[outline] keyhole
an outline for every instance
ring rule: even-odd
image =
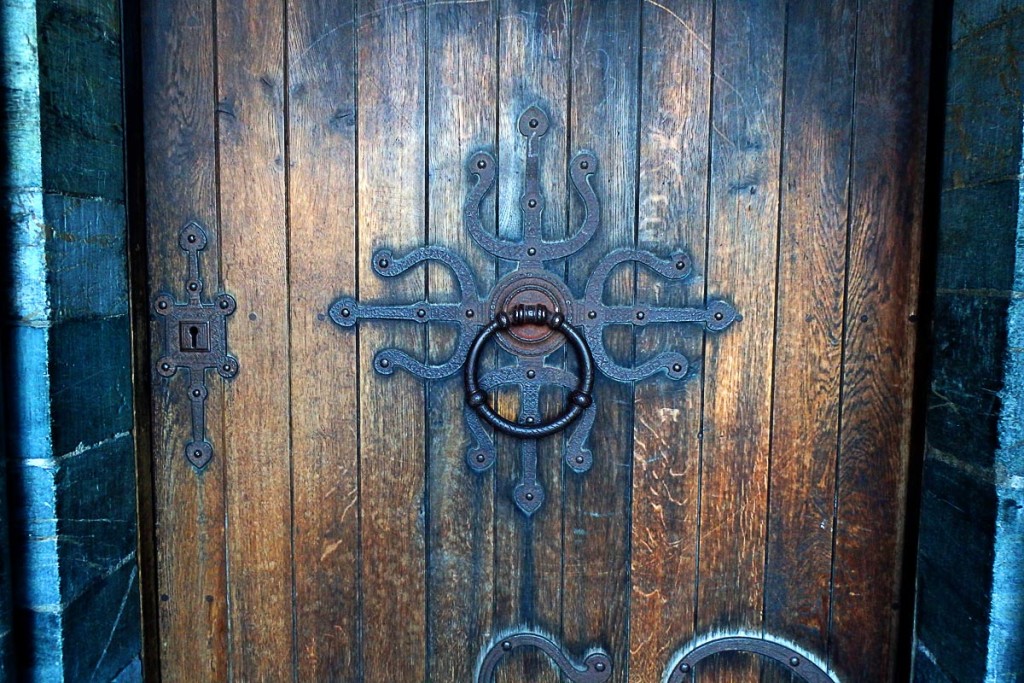
[[[191,340],[191,348],[197,348],[198,342],[199,328],[196,326],[192,326],[188,329]]]

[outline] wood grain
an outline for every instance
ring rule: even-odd
[[[709,299],[721,294],[732,300],[744,318],[724,334],[707,336],[699,540],[698,631],[703,634],[716,629],[761,629],[772,385],[771,376],[774,330],[785,3],[773,0],[755,2],[717,2],[715,22],[713,102],[708,260],[705,272]],[[748,681],[757,679],[756,660],[724,657],[703,667],[701,681]]]
[[[285,175],[284,49],[284,11],[280,2],[262,0],[241,5],[219,2],[217,9],[218,103],[221,239],[225,287],[239,302],[230,333],[231,345],[243,368],[228,386],[225,399],[226,514],[229,582],[230,677],[245,680],[285,680],[293,671],[293,604],[289,368],[289,318]]]
[[[225,567],[224,476],[226,453],[222,420],[223,385],[212,380],[206,407],[206,433],[216,455],[202,473],[196,473],[184,456],[184,445],[191,439],[188,373],[181,371],[169,380],[152,374],[152,463],[155,517],[157,528],[157,574],[160,671],[163,681],[223,680],[227,678],[227,593]],[[185,254],[178,246],[178,232],[188,220],[197,219],[207,227],[211,239],[200,259],[207,292],[219,291],[221,284],[215,141],[214,36],[210,2],[174,1],[144,4],[142,17],[143,85],[147,197],[146,208],[151,292],[168,291],[182,302],[187,268]],[[152,363],[165,352],[162,322],[153,314],[150,331]]]
[[[360,492],[362,503],[362,577],[364,633],[364,679],[367,683],[426,680],[426,610],[425,389],[422,381],[402,371],[383,378],[373,370],[374,354],[384,347],[398,347],[422,357],[425,351],[425,331],[414,323],[370,324],[359,329]],[[358,297],[364,301],[409,302],[423,300],[426,284],[421,268],[394,280],[384,281],[373,273],[371,262],[375,249],[387,247],[399,254],[422,245],[425,239],[426,130],[424,69],[425,49],[425,12],[423,4],[385,0],[360,4],[357,28],[358,54]]]
[[[551,126],[541,141],[540,179],[547,206],[543,218],[543,233],[548,240],[565,234],[567,203],[566,148],[570,59],[567,6],[558,0],[501,0],[499,4],[499,33],[497,127],[499,174],[497,183],[498,231],[506,239],[521,238],[520,198],[523,192],[526,144],[517,127],[519,116],[529,107],[537,103],[547,112]],[[555,437],[538,442],[538,476],[548,499],[531,520],[524,517],[510,498],[521,471],[519,442],[501,436],[497,442],[495,509],[494,629],[501,630],[541,629],[562,637],[562,439]],[[515,651],[498,667],[496,683],[556,683],[561,679],[545,657],[532,650]],[[503,415],[516,416],[519,398],[511,391],[496,394]],[[498,362],[503,365],[514,363],[510,355],[500,352]],[[500,263],[499,273],[507,273],[514,264]],[[562,360],[556,354],[547,363],[558,365]],[[550,402],[544,401],[541,409],[551,410]],[[564,263],[556,272],[564,278]]]
[[[703,332],[696,325],[684,329],[676,326],[650,326],[637,335],[637,360],[641,362],[668,348],[682,352],[695,363],[685,380],[676,381],[660,376],[637,384],[635,399],[631,545],[630,678],[639,681],[659,681],[673,652],[693,638],[695,599],[702,387]],[[638,245],[664,257],[680,249],[688,252],[695,266],[695,277],[685,285],[670,284],[640,267],[637,276],[637,302],[654,306],[702,306],[704,297],[709,147],[708,128],[711,86],[712,2],[667,1],[643,5],[643,49],[639,143]]]
[[[857,41],[857,67],[851,177],[851,214],[839,460],[837,479],[837,514],[830,661],[843,680],[889,680],[893,677],[896,631],[900,607],[900,578],[916,330],[910,318],[916,313],[920,240],[929,48],[930,7],[927,3],[910,1],[897,3],[871,2],[861,4]]]
[[[590,439],[594,457],[593,469],[581,476],[568,476],[565,483],[564,558],[564,637],[566,645],[579,649],[599,645],[607,650],[614,664],[611,681],[628,681],[629,621],[630,479],[633,450],[633,386],[599,376],[595,385],[596,420]],[[568,259],[568,285],[575,291],[583,291],[587,278],[601,258],[613,249],[635,245],[638,157],[636,138],[640,43],[640,3],[629,3],[610,13],[600,3],[574,5],[570,32],[573,61],[571,89],[570,150],[585,148],[596,154],[599,169],[592,181],[601,202],[601,227],[586,249]],[[630,305],[636,295],[633,269],[627,267],[610,279],[605,294],[607,303]],[[633,340],[629,329],[616,329],[606,334],[606,345],[611,354],[626,365],[633,364]],[[569,231],[583,221],[583,204],[575,194],[571,195]]]
[[[470,681],[474,675],[479,651],[488,643],[491,632],[494,560],[494,473],[479,475],[468,469],[464,456],[471,443],[463,418],[464,392],[461,372],[449,378],[432,382],[428,385],[429,435],[428,482],[429,499],[428,532],[428,652],[430,680]],[[493,149],[495,126],[497,24],[496,3],[464,4],[441,2],[427,5],[427,62],[429,129],[429,241],[463,255],[478,278],[478,286],[484,294],[494,286],[496,261],[477,246],[463,226],[462,209],[470,182],[466,164],[472,153],[482,148]],[[428,266],[428,285],[431,301],[456,301],[457,285],[443,265]],[[444,363],[454,349],[454,329],[439,325],[428,327],[428,353],[431,363]],[[492,195],[483,213],[491,223],[495,214]]]
[[[298,680],[357,680],[359,675],[359,467],[358,454],[356,333],[337,329],[324,314],[335,297],[356,291],[356,175],[355,28],[353,4],[318,0],[292,0],[288,9],[289,255],[291,326],[291,381],[294,523],[293,532]]]
[[[774,372],[773,423],[765,596],[765,631],[786,638],[823,657],[827,650],[839,405],[839,387],[846,263],[849,175],[852,122],[856,12],[855,2],[817,3],[800,1],[789,3],[786,64],[784,138],[782,170],[780,244]],[[789,673],[776,673],[765,680],[789,680]]]

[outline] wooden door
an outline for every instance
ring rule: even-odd
[[[159,670],[164,680],[469,682],[493,662],[497,681],[685,681],[684,656],[705,641],[743,635],[728,651],[781,641],[797,662],[734,650],[696,664],[699,681],[812,680],[815,665],[842,682],[892,681],[896,653],[916,303],[929,26],[928,4],[914,0],[649,0],[645,2],[241,0],[146,0],[142,13],[149,287],[170,308],[152,310],[153,465]],[[573,235],[584,220],[585,200],[572,185],[569,166],[578,150],[590,150],[599,167],[590,180],[600,204],[600,227],[584,249],[544,267],[577,298],[600,261],[618,247],[689,256],[693,276],[677,282],[631,262],[611,273],[603,301],[641,311],[728,301],[743,317],[718,334],[687,324],[613,325],[602,338],[611,359],[628,368],[671,350],[691,361],[682,380],[664,372],[627,383],[597,375],[589,442],[594,465],[582,474],[563,462],[567,432],[534,442],[544,505],[528,516],[513,501],[524,442],[499,435],[492,469],[475,473],[464,457],[474,438],[465,421],[462,372],[426,381],[401,370],[381,375],[374,354],[390,346],[437,365],[458,349],[451,324],[365,320],[343,329],[328,314],[339,297],[386,304],[458,301],[450,271],[435,262],[386,279],[374,261],[385,247],[397,258],[425,245],[448,248],[471,267],[483,297],[518,265],[481,249],[464,225],[464,203],[477,181],[469,161],[484,150],[498,163],[495,187],[482,199],[481,220],[503,240],[520,239],[526,139],[516,127],[521,114],[535,104],[551,119],[538,159],[545,239]],[[185,346],[217,347],[226,321],[226,350],[239,366],[230,380],[203,365],[233,362],[213,349],[190,356]],[[519,394],[507,388],[492,397],[499,413],[515,418]],[[576,664],[590,669],[569,669],[538,646],[541,634]],[[558,411],[565,392],[542,393],[544,417]],[[575,373],[572,354],[557,349],[546,362]],[[487,352],[488,363],[515,364],[512,354]],[[203,285],[186,289],[193,257]]]

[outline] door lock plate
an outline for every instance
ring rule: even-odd
[[[202,301],[203,286],[199,266],[199,252],[205,248],[208,240],[207,233],[198,222],[193,221],[186,224],[179,234],[179,246],[187,253],[188,271],[185,283],[187,301],[179,302],[169,293],[160,293],[154,298],[153,307],[158,317],[163,319],[165,354],[155,363],[158,376],[170,378],[182,367],[189,372],[190,385],[188,391],[191,406],[192,438],[185,448],[186,459],[197,469],[203,469],[212,458],[213,449],[205,434],[205,402],[208,395],[206,372],[214,368],[223,379],[231,379],[237,374],[239,367],[237,359],[227,353],[227,338],[226,320],[235,310],[237,304],[231,295],[224,293],[216,294],[212,302]]]

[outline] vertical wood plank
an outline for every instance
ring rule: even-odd
[[[225,405],[226,512],[231,643],[229,676],[243,680],[285,680],[292,677],[293,653],[289,380],[289,321],[285,173],[284,64],[284,7],[278,0],[262,0],[246,3],[217,3],[218,104],[221,235],[225,287],[239,302],[229,337],[242,367],[237,377],[227,387]]]
[[[566,152],[570,56],[567,5],[560,0],[500,0],[499,33],[497,130],[499,171],[497,192],[499,232],[503,238],[518,239],[521,235],[520,199],[523,192],[526,145],[516,126],[520,115],[529,107],[538,103],[548,114],[550,126],[541,143],[540,178],[546,201],[543,230],[546,240],[564,236],[567,209]],[[562,601],[562,490],[561,439],[546,439],[538,442],[538,475],[548,499],[531,520],[524,517],[511,500],[512,491],[520,474],[519,443],[499,436],[496,471],[495,514],[494,630],[541,629],[561,637]],[[496,671],[497,683],[555,683],[561,679],[545,656],[531,650],[513,651]],[[497,394],[503,415],[515,415],[514,399],[502,394]],[[502,352],[499,363],[510,364],[514,361]],[[506,263],[500,268],[504,273],[512,266]]]
[[[428,388],[429,428],[428,488],[429,492],[428,633],[429,678],[436,681],[469,681],[473,678],[479,650],[486,645],[491,632],[494,542],[494,474],[475,475],[466,465],[465,454],[471,443],[463,419],[464,394],[462,372],[431,383]],[[478,247],[463,227],[462,210],[470,181],[466,163],[472,153],[482,148],[492,149],[495,129],[497,18],[497,2],[471,3],[431,2],[427,8],[429,147],[429,241],[465,256],[484,294],[494,285],[495,260]],[[432,363],[443,363],[454,350],[455,334],[440,325],[427,328],[429,357]],[[429,266],[428,286],[432,301],[452,301],[458,285],[443,266]],[[483,215],[494,216],[493,204]]]
[[[191,438],[187,372],[181,371],[170,380],[152,375],[152,466],[157,538],[159,648],[162,680],[169,681],[222,680],[227,679],[227,593],[225,572],[224,487],[225,446],[221,415],[223,391],[218,381],[211,381],[206,416],[207,439],[214,445],[215,456],[202,473],[195,472],[184,457],[184,446]],[[143,3],[142,18],[143,84],[147,196],[146,205],[151,292],[167,291],[184,301],[185,255],[178,245],[178,233],[187,220],[200,220],[208,229],[211,238],[200,259],[207,292],[220,291],[214,112],[216,100],[212,6],[208,1],[175,0]],[[162,322],[151,316],[152,359],[164,354]]]
[[[702,332],[698,327],[654,326],[637,335],[637,358],[640,362],[665,349],[679,350],[696,363],[685,380],[673,381],[661,376],[639,383],[636,388],[634,427],[630,633],[630,678],[639,681],[659,681],[672,653],[692,638],[694,622],[702,392]],[[711,81],[712,3],[668,0],[643,5],[642,99],[639,138],[640,155],[638,245],[664,257],[679,248],[688,251],[699,276],[705,264],[709,149],[708,139]],[[696,276],[687,286],[671,285],[641,268],[638,273],[637,302],[657,306],[702,306],[705,278]]]
[[[857,48],[854,145],[851,172],[851,215],[838,476],[836,538],[830,650],[831,665],[844,680],[889,680],[893,675],[895,639],[900,607],[900,580],[915,341],[916,336],[911,317],[916,312],[929,56],[930,4],[921,1],[887,2],[861,2]]]
[[[292,448],[294,468],[294,555],[298,681],[359,679],[358,562],[359,512],[356,334],[340,331],[324,315],[334,297],[355,292],[356,193],[355,4],[321,0],[291,0],[288,11],[289,226],[290,258]]]
[[[709,234],[706,274],[709,298],[720,293],[732,300],[744,318],[724,334],[707,336],[699,544],[698,632],[761,628],[771,408],[771,366],[773,353],[785,6],[781,0],[742,1],[724,0],[716,3]],[[723,658],[704,667],[700,680],[744,681],[757,679],[757,661],[751,658]]]
[[[359,337],[361,539],[363,569],[364,679],[367,683],[426,680],[425,483],[425,389],[422,381],[402,371],[383,378],[374,371],[374,353],[385,347],[400,347],[422,357],[425,345],[424,331],[415,324],[362,324]],[[424,244],[425,218],[425,20],[423,3],[397,0],[375,0],[359,4],[357,29],[358,53],[358,288],[361,301],[411,302],[424,299],[425,281],[422,269],[385,282],[370,267],[375,249],[387,247],[399,254]]]
[[[613,681],[628,681],[629,572],[630,560],[630,476],[633,453],[633,387],[599,376],[595,386],[596,420],[590,440],[595,458],[592,469],[582,476],[570,475],[565,481],[564,562],[564,631],[566,644],[577,649],[597,644],[607,649],[614,663]],[[590,244],[579,254],[568,259],[568,282],[573,291],[582,291],[597,262],[614,248],[635,245],[638,160],[637,140],[640,33],[640,2],[629,2],[610,12],[602,3],[577,3],[572,6],[571,41],[574,59],[571,86],[570,149],[587,148],[596,154],[599,166],[593,183],[601,202],[601,227]],[[633,270],[627,267],[611,279],[606,289],[607,302],[630,305],[634,298]],[[606,343],[611,354],[628,365],[633,361],[633,338],[628,328],[607,333]],[[574,231],[583,219],[582,202],[573,194],[568,231]]]
[[[784,134],[776,343],[774,370],[773,426],[764,618],[766,632],[789,639],[823,658],[827,651],[839,397],[847,230],[857,4],[853,1],[827,4],[801,0],[789,4],[787,38]],[[790,681],[788,673],[773,673],[770,680]]]

